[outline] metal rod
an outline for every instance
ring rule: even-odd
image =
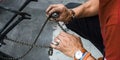
[[[0,33],[1,34],[10,24],[17,16],[17,14],[15,14],[6,24],[1,30]],[[19,11],[21,11],[32,1],[39,1],[37,0],[26,0],[24,4],[23,3],[22,7],[19,8]]]
[[[23,18],[21,17],[8,28],[2,33],[1,32],[0,40],[3,40],[5,38],[6,34],[10,32],[15,26],[23,20]]]
[[[41,28],[40,32],[39,33],[34,42],[35,44],[37,40],[41,34],[44,28],[49,20],[50,17],[48,17],[45,21]]]
[[[58,23],[60,22],[57,22],[58,26],[63,30],[61,31],[68,32]]]
[[[13,9],[0,5],[0,9],[4,9],[3,10],[11,12],[16,14],[21,12],[18,12],[20,11],[14,10]]]
[[[27,55],[33,48],[37,41],[43,30],[49,20],[50,17],[48,17],[42,26],[39,33],[38,34],[35,39],[33,43],[32,44],[32,45],[28,51],[24,54],[21,56],[15,59],[20,59]]]

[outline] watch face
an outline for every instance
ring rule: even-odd
[[[82,57],[83,53],[81,51],[77,51],[75,54],[75,58],[78,59],[80,59]]]

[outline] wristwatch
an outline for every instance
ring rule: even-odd
[[[82,58],[83,54],[80,50],[78,51],[76,51],[74,57],[76,58],[74,59],[80,60]]]

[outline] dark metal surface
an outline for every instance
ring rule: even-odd
[[[20,15],[20,16],[17,21],[16,20],[13,24],[12,22],[12,25],[11,25],[7,28],[8,25],[11,24],[12,21],[4,26],[5,28],[1,30],[0,36],[0,40],[3,45],[4,42],[3,41],[7,34],[17,25],[23,20],[26,19],[31,19],[30,15],[31,17],[31,15],[27,13],[18,11],[17,10],[13,10],[7,7],[1,6],[0,5],[0,9],[4,9],[3,10],[11,12],[17,14],[15,15]]]
[[[1,30],[0,33],[1,34],[8,25],[16,18],[18,14],[15,14],[6,24]],[[26,0],[24,4],[18,9],[18,11],[22,11],[29,3],[33,1],[38,1],[36,0]]]

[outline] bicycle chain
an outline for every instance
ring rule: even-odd
[[[37,47],[43,47],[39,45],[35,45],[35,44],[37,41],[43,30],[48,21],[50,17],[48,17],[42,26],[39,32],[39,33],[36,37],[33,43],[31,44],[24,42],[20,42],[22,41],[15,40],[5,37],[7,41],[8,40],[9,40],[20,44],[30,46],[30,49],[21,56],[16,58],[11,58],[13,57],[9,58],[3,56],[0,56],[0,58],[4,59],[5,60],[16,60],[21,59],[25,56],[32,50],[34,46]]]
[[[46,46],[36,45],[25,42],[20,41],[11,39],[7,37],[6,36],[5,40],[13,42],[19,44],[32,47],[43,48],[50,48],[50,46]],[[10,57],[12,58],[8,58],[1,56],[0,57],[1,58],[5,60],[18,60],[15,58]],[[21,57],[18,58],[21,59]],[[51,53],[51,52],[50,51],[50,53]]]
[[[36,45],[30,44],[32,43],[23,42],[21,42],[26,40],[24,40],[20,41],[11,39],[7,37],[6,36],[5,40],[13,42],[19,44],[28,46],[32,47],[31,46],[39,48],[49,48],[51,46],[46,46]],[[67,30],[65,30],[57,21],[58,26],[65,32],[67,32]]]
[[[39,48],[49,48],[51,46],[46,46],[38,45],[34,45],[30,43],[20,41],[11,39],[9,38],[5,38],[5,40],[13,42],[19,44],[28,46],[32,47],[31,46]],[[23,41],[24,41],[24,40],[23,39]]]
[[[53,49],[49,46],[45,46],[37,45],[29,43],[16,40],[11,39],[7,37],[5,37],[5,40],[13,42],[19,44],[32,47],[43,48],[49,48],[48,55],[49,53],[50,57],[53,52]],[[12,58],[8,58],[1,56],[0,57],[1,58],[5,60],[17,60],[23,58],[26,54],[30,53],[28,52],[31,51],[32,48],[30,48],[23,56],[16,58],[18,59],[11,57]],[[58,26],[65,32],[67,31],[57,22]],[[24,41],[24,40],[23,39],[23,41]]]

